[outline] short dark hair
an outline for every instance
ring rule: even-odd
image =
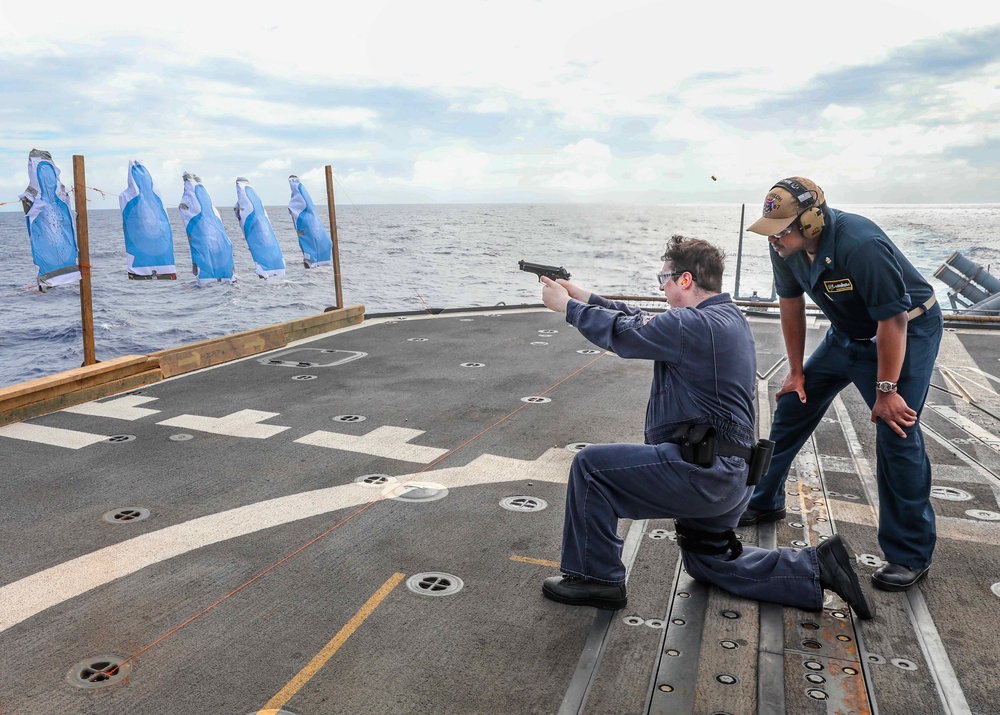
[[[705,240],[689,238],[677,234],[673,235],[661,260],[671,262],[672,270],[678,272],[686,271],[691,273],[695,282],[705,291],[720,293],[725,265],[725,252]]]

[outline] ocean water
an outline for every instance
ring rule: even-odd
[[[724,291],[734,292],[741,205],[677,205],[655,206],[515,204],[471,205],[359,205],[338,203],[337,218],[345,305],[364,304],[367,313],[539,302],[540,288],[534,276],[517,270],[520,259],[566,267],[579,284],[602,294],[654,295],[664,247],[673,233],[706,239],[722,247],[728,256]],[[282,206],[267,209],[288,265],[284,279],[259,280],[235,216],[227,207],[219,209],[234,249],[238,283],[197,287],[190,271],[190,252],[177,210],[168,209],[173,228],[178,281],[128,281],[120,211],[115,208],[88,211],[96,351],[98,360],[149,352],[319,313],[336,302],[332,267],[305,269],[288,210]],[[78,367],[83,361],[79,286],[64,286],[42,294],[33,290],[35,273],[23,215],[18,212],[0,213],[0,387]],[[956,249],[983,267],[1000,265],[1000,204],[983,205],[903,205],[836,206],[869,217],[879,224],[934,286],[944,307],[948,305],[946,285],[931,275]],[[741,296],[771,296],[770,266],[764,238],[745,234],[739,290]],[[756,218],[757,204],[746,206],[746,224]]]

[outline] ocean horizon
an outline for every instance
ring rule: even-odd
[[[706,239],[720,246],[728,255],[723,291],[734,293],[742,205],[721,203],[653,205],[613,204],[337,204],[337,218],[344,303],[365,305],[367,313],[539,303],[540,290],[535,276],[517,270],[520,259],[566,267],[579,284],[601,294],[654,295],[664,246],[674,233]],[[120,210],[116,208],[88,210],[96,350],[98,360],[150,352],[319,313],[335,303],[333,267],[304,269],[292,221],[285,206],[266,207],[286,261],[286,275],[279,279],[258,279],[239,225],[230,207],[218,208],[234,249],[238,283],[198,287],[191,272],[190,252],[178,210],[167,209],[172,226],[178,280],[128,281]],[[42,294],[34,290],[35,274],[23,212],[0,211],[0,346],[0,387],[78,367],[82,361],[79,285],[58,287]],[[932,275],[955,250],[988,270],[1000,262],[1000,204],[882,204],[834,206],[875,220],[933,286],[943,307],[948,308],[948,287]],[[752,234],[744,234],[739,297],[770,297],[772,284],[766,240]],[[745,205],[745,224],[755,220],[759,207]]]

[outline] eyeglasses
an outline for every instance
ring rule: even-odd
[[[771,236],[772,238],[779,239],[785,236],[790,234],[794,229],[794,224],[795,223],[791,224],[782,231],[778,233]]]
[[[686,271],[676,271],[678,272],[660,273],[657,274],[657,278],[660,289],[672,278],[683,275]]]

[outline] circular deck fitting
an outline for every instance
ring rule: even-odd
[[[666,684],[662,684],[658,686],[658,690],[662,692],[673,692],[674,688],[670,685]]]
[[[400,485],[388,492],[387,496],[392,499],[413,502],[429,502],[441,499],[448,495],[448,489],[442,485],[428,482],[412,482]]]
[[[416,338],[410,338],[406,340],[409,342],[423,342],[428,341],[428,338],[425,338],[420,337]]]
[[[460,364],[461,367],[468,368],[478,368],[485,367],[485,363],[477,362],[468,362]]]
[[[823,664],[817,661],[807,660],[803,664],[806,669],[813,671],[822,671],[824,668]]]
[[[827,522],[827,518],[823,517],[817,517],[816,521],[819,522]]]
[[[681,591],[676,593],[676,597],[684,599],[690,598],[690,593]]]
[[[115,435],[111,436],[104,440],[105,442],[110,443],[121,443],[134,441],[137,439],[135,435],[130,435],[122,434],[120,435]]]
[[[126,680],[131,670],[131,664],[127,663],[123,657],[106,655],[89,658],[79,662],[73,666],[68,675],[69,681],[78,687],[92,689],[112,685]]]
[[[1000,520],[1000,513],[984,510],[967,510],[965,513],[969,516],[980,520],[991,521],[996,521]]]
[[[845,493],[841,494],[841,496],[847,499],[856,500],[860,499],[860,496],[852,493]]]
[[[353,480],[356,483],[373,486],[381,486],[397,482],[396,478],[386,474],[371,474],[359,476]]]
[[[459,322],[474,322],[474,319],[472,318],[461,318],[460,317]]]
[[[789,526],[793,528],[804,528],[804,524],[800,522],[789,522]]]
[[[558,330],[550,329],[541,329],[537,331],[537,332],[542,335],[553,335],[558,333],[559,331]]]
[[[818,630],[820,627],[818,623],[807,621],[800,624],[802,628],[809,630]]]
[[[665,654],[672,657],[676,657],[680,656],[680,651],[679,651],[675,649],[666,649]]]
[[[670,621],[674,625],[682,626],[686,624],[685,620],[681,618],[675,618]]]
[[[887,562],[877,555],[871,554],[858,554],[856,557],[857,562],[869,567],[878,568],[886,564]]]
[[[739,612],[731,610],[725,610],[720,613],[724,618],[731,619],[737,619],[741,618],[741,614]]]
[[[723,649],[732,650],[739,649],[740,647],[739,643],[731,640],[722,640],[719,644]]]
[[[724,673],[716,676],[716,680],[720,683],[726,685],[736,685],[739,681],[737,677],[731,674]]]
[[[804,677],[806,681],[812,684],[822,684],[826,682],[826,679],[822,676],[816,673],[807,673]]]
[[[336,422],[345,423],[351,423],[362,422],[367,419],[365,416],[348,414],[346,415],[339,415],[332,418],[332,421]]]
[[[671,531],[664,529],[654,529],[649,532],[648,537],[655,540],[661,540],[666,539],[675,538],[675,533]]]
[[[537,404],[552,402],[550,398],[539,396],[529,396],[521,398],[522,402]]]
[[[632,626],[636,626],[643,625],[646,621],[640,617],[636,616],[628,616],[622,619],[625,624]]]
[[[852,667],[843,667],[842,672],[847,675],[857,675],[859,671]]]
[[[573,443],[566,445],[566,449],[572,452],[578,452],[582,451],[585,447],[590,446],[591,443],[577,442],[579,443]]]
[[[655,629],[664,628],[666,624],[662,619],[647,619],[644,625]]]
[[[463,581],[455,575],[439,572],[428,572],[415,575],[406,580],[407,589],[420,595],[437,597],[452,595],[462,589],[464,585]]]
[[[786,508],[788,509],[786,510],[793,512],[800,512],[802,508],[795,506],[790,506]]]
[[[944,486],[937,486],[931,488],[929,496],[944,500],[953,501],[966,501],[974,499],[973,495],[963,490],[952,487]]]
[[[991,591],[995,596],[1000,597],[1000,582],[996,583],[994,583],[991,587]]]
[[[602,351],[591,349],[583,349],[576,352],[584,355],[591,355],[598,354]]]
[[[916,671],[918,668],[916,664],[911,661],[907,659],[899,658],[893,658],[890,662],[895,666],[901,669],[911,671]]]
[[[539,341],[534,341],[536,342],[531,342],[530,345],[535,346],[546,346],[550,343]]]
[[[841,496],[841,493],[836,491],[830,490],[827,491],[828,496]]]
[[[172,441],[179,442],[189,441],[193,439],[193,435],[185,433],[181,433],[179,434],[172,435],[168,438]]]
[[[290,380],[299,381],[303,381],[317,379],[318,376],[314,375],[303,374],[301,375],[292,376]]]
[[[845,619],[847,616],[846,612],[836,610],[831,612],[830,616],[841,619]]]
[[[800,548],[806,547],[810,544],[802,540],[794,540],[790,542],[792,546]]]
[[[540,498],[525,496],[511,496],[503,499],[499,502],[500,506],[507,510],[519,512],[524,512],[539,511],[545,509],[548,505],[546,501]]]
[[[864,656],[867,662],[873,664],[884,664],[887,662],[885,658],[877,654],[872,653],[868,653]]]
[[[806,690],[807,696],[815,700],[827,700],[829,696],[825,691],[815,688],[811,688]]]
[[[150,513],[148,509],[136,507],[122,508],[105,513],[102,518],[107,522],[116,524],[127,523],[144,520],[148,517]]]
[[[822,644],[815,640],[808,639],[800,642],[802,646],[809,649],[818,650],[822,648]]]
[[[836,640],[843,642],[849,642],[853,639],[850,638],[852,637],[842,634],[836,636]]]

